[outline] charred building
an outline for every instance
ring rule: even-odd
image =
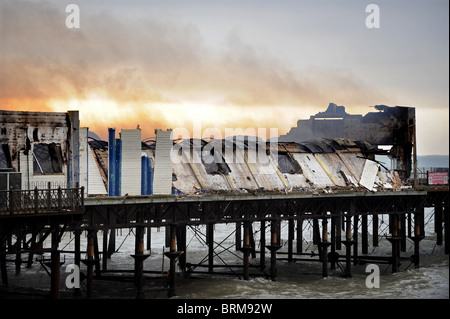
[[[285,135],[280,136],[279,140],[285,142],[303,142],[310,139],[329,138],[339,137],[355,141],[365,141],[375,146],[386,145],[391,146],[388,155],[397,162],[394,168],[398,173],[401,179],[405,180],[409,178],[416,162],[415,113],[415,108],[411,107],[398,106],[392,107],[384,105],[375,105],[374,108],[379,112],[370,112],[363,116],[349,114],[345,111],[345,107],[330,103],[326,111],[320,112],[306,120],[299,120],[296,127],[294,127]]]

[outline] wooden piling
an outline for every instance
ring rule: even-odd
[[[80,229],[76,229],[74,232],[74,249],[75,247],[74,254],[74,262],[78,267],[79,270],[80,268],[81,262],[81,258],[80,239],[82,231]],[[77,296],[77,297],[81,295],[81,291],[80,288],[74,288],[74,295]]]
[[[290,218],[289,220],[288,218],[288,262],[292,262],[293,260],[293,249],[294,233],[295,229],[294,228],[294,219]]]
[[[276,281],[277,276],[276,261],[276,254],[277,250],[281,247],[279,241],[279,221],[275,219],[271,219],[271,245],[266,247],[270,250],[271,254],[270,260],[271,262],[271,266],[270,270],[271,278],[272,281]]]
[[[266,240],[265,235],[266,229],[266,225],[265,220],[261,220],[260,223],[260,266],[261,270],[264,270],[266,268],[265,261],[265,256]]]
[[[443,207],[441,203],[437,203],[434,208],[434,213],[435,221],[434,230],[436,234],[436,244],[440,246],[442,245],[443,241],[443,236],[442,232],[443,230],[442,226],[443,216]]]
[[[399,243],[401,239],[399,236],[399,218],[398,214],[392,214],[390,220],[392,232],[392,236],[387,239],[391,242],[392,250],[391,264],[392,266],[392,273],[394,273],[398,272],[398,268],[400,264],[399,253]]]
[[[251,247],[250,244],[250,230],[251,224],[249,221],[245,221],[244,224],[244,237],[242,250],[243,254],[243,276],[244,280],[248,280],[249,278],[249,255]]]
[[[240,222],[236,222],[235,241],[235,247],[236,251],[240,251],[241,249],[241,242],[242,238],[241,229],[242,223]]]
[[[51,254],[51,297],[54,299],[60,299],[60,253],[58,249],[59,239],[59,229],[58,225],[54,225],[53,227],[51,241],[51,249],[52,247]]]
[[[344,276],[348,278],[352,277],[351,264],[351,247],[353,243],[352,238],[351,216],[349,215],[345,215],[345,220],[346,240],[342,242],[345,246],[346,250],[346,260]]]
[[[322,249],[322,277],[327,279],[328,275],[328,262],[327,247],[331,244],[328,240],[328,233],[327,224],[328,222],[326,217],[322,219],[322,243],[321,241]]]
[[[330,268],[331,270],[335,270],[336,268],[336,258],[334,258],[336,253],[336,217],[331,217],[331,252],[330,252],[332,257],[330,261]]]
[[[6,240],[1,240],[0,245],[0,267],[1,271],[2,283],[3,285],[8,286],[7,266],[6,263]]]
[[[102,246],[102,271],[106,271],[107,269],[108,250],[108,234],[109,230],[108,229],[104,229],[102,239],[103,237]]]
[[[444,220],[445,224],[444,229],[444,248],[445,254],[449,255],[449,209],[448,202],[447,200],[447,204],[443,206],[444,214]]]
[[[96,236],[96,232],[94,230],[90,229],[88,230],[87,241],[87,249],[86,253],[87,257],[83,262],[86,264],[87,268],[87,273],[86,280],[87,278],[86,291],[86,296],[88,299],[92,298],[92,288],[94,269],[94,236]]]
[[[136,295],[136,299],[144,299],[143,287],[144,283],[143,272],[143,263],[144,259],[149,256],[144,255],[144,234],[145,230],[143,226],[136,226],[135,245],[135,254],[131,256],[134,258],[135,262],[134,268],[135,276]]]
[[[362,254],[368,254],[368,218],[367,214],[363,214],[361,217],[361,250]]]
[[[206,239],[208,247],[208,268],[209,272],[213,272],[214,266],[213,268],[214,262],[214,224],[209,222],[206,226]]]
[[[176,296],[175,281],[175,275],[176,277],[175,270],[175,263],[180,254],[181,253],[176,250],[177,246],[176,241],[177,225],[175,224],[171,224],[169,225],[170,247],[170,251],[164,254],[170,259],[169,282],[168,297],[170,298]]]
[[[358,263],[358,238],[359,236],[358,231],[359,217],[360,216],[355,214],[353,218],[353,261],[354,265],[357,265]]]
[[[405,212],[402,212],[399,216],[398,224],[399,230],[400,242],[400,246],[399,248],[401,252],[406,252],[407,245],[406,238],[406,216]]]
[[[373,247],[378,247],[379,241],[379,223],[378,214],[372,214],[372,243]]]
[[[177,243],[177,249],[181,254],[179,258],[179,266],[180,270],[184,276],[186,273],[186,266],[187,256],[186,252],[187,246],[186,240],[187,230],[186,224],[179,224],[177,227],[177,237],[176,235]]]
[[[301,253],[303,250],[303,218],[299,218],[298,220],[297,218],[297,234],[296,239],[297,237],[296,246],[296,251],[297,253]]]

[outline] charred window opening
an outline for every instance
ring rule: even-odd
[[[278,165],[282,173],[297,174],[301,174],[302,170],[299,164],[290,156],[286,153],[279,153],[278,156]]]
[[[208,153],[210,153],[210,157],[205,161],[205,157],[203,153],[201,159],[207,173],[212,175],[219,174],[227,175],[232,171],[229,167],[225,162],[221,155],[217,153],[215,155],[213,149]]]
[[[33,173],[37,175],[56,174],[62,173],[62,155],[61,148],[60,144],[53,143],[49,144],[34,144],[33,151]]]
[[[213,162],[211,163],[205,163],[202,159],[202,162],[205,167],[206,172],[213,175],[218,174],[228,175],[231,171],[231,170],[227,164],[222,162],[223,163],[217,163]]]
[[[228,175],[231,171],[231,170],[224,160],[221,153],[220,149],[215,153],[215,148],[213,144],[210,144],[202,148],[201,157],[201,161],[204,166],[207,173],[213,175],[217,174]]]
[[[1,144],[0,147],[0,169],[8,169],[12,168],[12,165],[10,153],[8,144]]]

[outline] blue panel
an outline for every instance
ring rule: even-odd
[[[116,170],[115,195],[113,196],[120,196],[121,194],[121,160],[122,148],[122,144],[121,139],[117,139],[115,140],[116,156],[116,160],[115,158],[116,166]]]
[[[148,158],[148,165],[149,169],[148,180],[149,189],[148,190],[148,194],[153,194],[153,170],[152,163],[150,158]]]
[[[148,190],[148,175],[147,158],[146,156],[142,156],[141,159],[141,195],[146,195]]]
[[[141,194],[144,195],[151,195],[152,193],[152,183],[153,169],[151,164],[151,160],[149,157],[143,156],[141,158],[142,162],[141,177]]]
[[[116,152],[115,133],[115,129],[113,128],[109,128],[108,131],[108,195],[111,196],[115,196],[116,182]]]

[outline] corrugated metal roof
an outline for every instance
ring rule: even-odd
[[[392,173],[378,171],[378,167],[368,172],[363,173],[366,162],[373,162],[364,158],[364,151],[371,151],[371,144],[357,143],[344,139],[325,139],[321,141],[310,141],[303,143],[275,143],[276,148],[269,150],[273,144],[263,143],[253,144],[242,138],[221,140],[217,139],[200,140],[196,139],[169,141],[170,132],[159,131],[156,144],[146,144],[145,151],[155,162],[154,194],[161,194],[158,184],[165,184],[165,194],[170,193],[172,186],[184,194],[189,194],[267,191],[314,191],[327,188],[334,190],[365,187],[370,190],[381,189],[395,189],[392,185],[399,189],[398,181]],[[158,172],[158,166],[163,167],[164,175]],[[213,159],[212,164],[207,161]]]
[[[171,194],[172,190],[172,161],[170,157],[171,151],[173,144],[171,138],[171,131],[164,131],[158,130],[156,133],[155,160],[154,174],[153,191],[154,194]]]

